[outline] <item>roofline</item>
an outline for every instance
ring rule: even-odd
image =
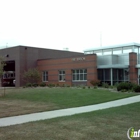
[[[30,48],[39,49],[52,50],[57,51],[70,52],[82,54],[85,54],[82,52],[78,52],[66,50],[62,50],[54,49],[39,47],[29,46],[22,45],[18,45],[16,46],[10,46],[3,48],[0,49],[1,50],[12,48],[21,47],[25,47]]]
[[[131,46],[139,46],[140,48],[140,44],[139,43],[131,42],[133,43],[121,44],[109,46],[96,47],[94,48],[84,50],[84,52],[92,51],[101,50],[109,49],[118,48],[126,47]]]

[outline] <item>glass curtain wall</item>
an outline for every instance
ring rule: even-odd
[[[102,82],[106,83],[111,84],[110,70],[111,69],[98,69],[98,79]]]
[[[111,69],[98,69],[98,79],[102,81],[100,82],[109,83],[107,84],[111,85],[111,78],[112,80],[113,85],[115,85],[115,83],[117,83],[129,81],[128,73],[128,69],[112,69],[112,78],[111,75]]]

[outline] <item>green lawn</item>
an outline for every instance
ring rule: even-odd
[[[59,109],[69,108],[83,106],[96,104],[109,101],[115,100],[132,96],[136,95],[138,94],[130,93],[124,93],[110,92],[109,90],[97,89],[90,89],[70,88],[23,88],[20,88],[16,89],[6,89],[6,96],[2,97],[1,95],[0,98],[0,118],[25,114],[47,111]]]
[[[78,107],[79,106],[91,105],[109,101],[115,100],[132,96],[136,95],[138,94],[122,93],[110,92],[109,90],[97,89],[86,89],[68,88],[30,88],[28,89],[11,89],[8,91],[7,89],[7,93],[5,97],[1,97],[0,100],[23,100],[35,102],[52,103],[56,105],[60,108]]]
[[[119,107],[102,110],[92,112],[88,113],[80,114],[67,117],[63,117],[47,120],[34,122],[18,125],[0,128],[0,139],[3,140],[16,140],[14,139],[21,140],[128,140],[127,135],[127,131],[130,127],[134,127],[135,131],[136,130],[140,129],[140,102],[136,103]],[[133,138],[136,139],[138,138]]]

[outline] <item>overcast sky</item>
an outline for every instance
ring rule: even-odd
[[[97,47],[101,45],[104,46],[120,44],[134,42],[140,43],[140,6],[140,0],[0,0],[0,48],[5,47],[8,42],[8,47],[16,45],[26,45],[38,47],[44,47],[54,49],[58,49],[69,48],[70,51],[82,51],[85,49]],[[100,34],[102,34],[102,39],[100,38]]]

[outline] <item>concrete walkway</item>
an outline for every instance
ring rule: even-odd
[[[0,127],[13,125],[25,123],[33,121],[43,120],[48,119],[64,116],[68,116],[81,113],[89,112],[97,110],[109,108],[114,107],[125,105],[137,102],[140,102],[140,95],[136,96],[123,99],[112,101],[104,103],[93,105],[86,106],[73,108],[57,110],[44,112],[38,113],[29,114],[25,115],[17,116],[2,118],[0,120]]]

